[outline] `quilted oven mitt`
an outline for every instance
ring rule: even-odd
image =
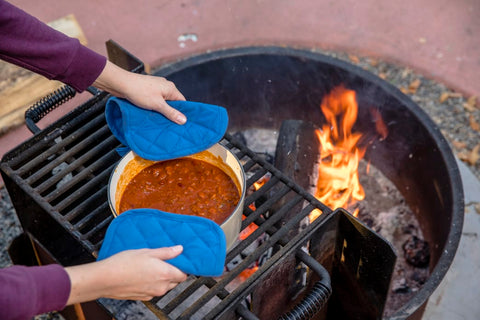
[[[171,121],[161,114],[157,112],[140,108],[123,99],[113,97],[107,100],[105,114],[107,123],[111,131],[120,142],[144,159],[155,161],[165,160],[190,155],[207,149],[219,141],[225,134],[228,124],[228,115],[225,108],[213,105],[189,101],[166,101],[169,105],[183,113],[187,118],[187,122],[183,125],[179,125]],[[129,150],[123,149],[117,151],[125,153]]]
[[[223,273],[226,254],[226,240],[224,232],[215,222],[201,217],[168,213],[154,209],[133,209],[124,212],[114,219],[108,228],[97,259],[101,260],[124,250],[147,248],[157,248],[176,245],[183,245],[183,251],[179,256],[166,261],[186,273],[201,276],[219,276]]]

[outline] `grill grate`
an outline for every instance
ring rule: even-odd
[[[94,260],[101,246],[106,229],[113,218],[107,200],[108,180],[115,165],[120,159],[115,149],[122,146],[110,132],[104,117],[104,106],[108,96],[103,93],[96,96],[53,125],[47,128],[4,156],[1,164],[2,174],[24,229],[40,241],[61,264],[68,265]],[[226,306],[237,303],[246,297],[252,289],[252,285],[276,264],[280,263],[286,254],[292,254],[305,240],[305,235],[314,228],[314,224],[288,242],[284,239],[290,229],[298,229],[301,222],[315,208],[327,213],[332,211],[307,193],[264,159],[241,144],[227,133],[221,143],[234,152],[243,164],[247,177],[247,187],[251,192],[246,198],[242,230],[253,222],[259,227],[243,241],[239,241],[227,255],[226,264],[241,255],[242,261],[220,279],[190,277],[188,286],[172,299],[167,296],[149,301],[146,305],[159,317],[171,317],[186,300],[190,305],[178,315],[178,319],[189,319],[210,301],[215,301],[215,305],[204,318],[212,318],[227,310]],[[276,246],[278,251],[251,276],[234,290],[228,289],[241,272],[257,261],[265,252]],[[246,254],[246,249],[264,233],[270,234],[268,239],[255,250]],[[271,176],[268,182],[255,192],[251,186],[267,174]],[[288,221],[282,220],[287,214],[299,206],[304,207]],[[205,293],[197,294],[202,288],[206,288]],[[272,210],[279,201],[278,210]],[[252,209],[251,204],[256,204],[256,209]],[[192,303],[192,296],[197,297]]]
[[[104,105],[107,98],[106,94],[100,94],[72,113],[63,120],[48,128],[4,156],[1,166],[7,189],[11,186],[10,180],[38,205],[30,215],[26,216],[22,213],[29,204],[24,203],[23,197],[16,198],[17,192],[9,192],[23,227],[28,231],[32,214],[39,217],[49,215],[92,255],[92,259],[100,247],[106,228],[112,219],[107,202],[106,190],[110,174],[119,158],[115,150],[120,144],[111,133],[106,123],[104,115]],[[32,229],[34,235],[41,239],[46,237]],[[45,226],[41,233],[49,232],[49,227]]]
[[[2,175],[24,230],[30,233],[42,243],[61,264],[70,265],[94,260],[103,240],[107,228],[113,217],[108,206],[107,195],[108,180],[115,165],[120,159],[115,150],[121,145],[111,133],[105,121],[104,112],[105,103],[109,96],[101,92],[66,116],[5,155],[1,162]],[[276,264],[280,263],[286,254],[292,254],[305,240],[306,234],[314,229],[317,224],[313,224],[288,242],[285,238],[290,229],[298,229],[301,222],[314,208],[328,214],[332,211],[302,189],[264,159],[247,148],[227,133],[221,143],[234,152],[243,164],[247,177],[247,187],[251,192],[246,198],[242,230],[253,222],[259,227],[245,239],[237,243],[227,255],[226,264],[241,255],[242,261],[219,279],[190,277],[188,286],[172,299],[167,296],[149,301],[146,305],[159,317],[171,317],[186,300],[190,305],[178,315],[178,319],[189,319],[211,301],[215,301],[215,305],[204,318],[211,318],[229,310],[226,306],[237,303],[246,297],[252,289],[252,285]],[[241,272],[257,261],[265,252],[277,248],[274,255],[250,277],[231,292],[229,288]],[[256,250],[246,253],[248,247],[265,232],[270,236]],[[272,178],[258,190],[252,192],[252,185],[267,174]],[[301,210],[288,221],[282,220],[287,214],[300,206]],[[197,295],[202,288],[206,288],[205,293]],[[192,303],[192,296],[198,297]],[[278,209],[273,209],[278,202]],[[252,203],[257,207],[252,210]]]

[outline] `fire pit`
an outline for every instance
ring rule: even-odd
[[[343,62],[313,52],[275,47],[253,47],[218,51],[179,61],[156,70],[154,74],[172,79],[188,99],[226,106],[231,121],[228,133],[222,143],[233,151],[241,161],[247,174],[247,188],[251,189],[245,200],[245,219],[242,224],[243,236],[227,255],[227,273],[220,279],[191,277],[176,290],[145,304],[158,318],[177,319],[191,319],[206,307],[203,319],[252,319],[281,316],[293,308],[309,289],[317,290],[314,284],[325,275],[317,262],[325,266],[332,279],[333,297],[317,316],[323,319],[353,318],[378,319],[382,316],[395,256],[390,246],[344,210],[333,211],[288,176],[238,141],[233,133],[253,128],[278,130],[284,120],[291,119],[323,124],[325,119],[319,107],[323,97],[333,89],[342,85],[357,92],[358,117],[353,129],[369,137],[378,137],[378,117],[372,117],[372,113],[380,117],[388,130],[388,136],[370,140],[364,157],[396,186],[415,215],[430,246],[430,276],[420,290],[407,302],[385,319],[412,319],[421,317],[424,305],[447,271],[453,259],[460,237],[463,219],[463,193],[457,166],[445,140],[430,120],[412,101],[388,84],[370,74]],[[103,113],[107,95],[93,90],[94,97],[4,156],[0,165],[5,183],[26,235],[15,243],[13,248],[32,243],[42,259],[69,265],[92,261],[100,248],[106,229],[112,218],[108,208],[107,193],[108,178],[120,158],[115,150],[120,146],[106,125]],[[317,210],[321,216],[306,226],[303,221]],[[127,60],[123,66],[132,69],[139,60]],[[266,175],[271,179],[257,189],[256,184]],[[311,307],[300,304],[303,312]],[[33,260],[17,257],[14,261]]]
[[[231,119],[230,130],[244,130],[250,128],[266,128],[278,131],[283,120],[298,119],[320,124],[326,123],[320,108],[321,99],[335,88],[342,85],[355,91],[359,105],[358,116],[354,129],[367,136],[377,136],[376,119],[372,114],[372,110],[382,118],[388,132],[385,139],[371,140],[364,157],[383,173],[397,187],[416,216],[426,239],[430,245],[430,276],[421,289],[407,302],[391,315],[392,319],[421,316],[424,304],[443,278],[453,259],[460,238],[463,219],[463,192],[457,165],[447,143],[436,126],[420,108],[401,92],[381,79],[349,64],[314,52],[276,47],[255,47],[219,51],[197,56],[165,66],[156,71],[156,75],[165,76],[174,81],[188,99],[214,103],[226,106]]]

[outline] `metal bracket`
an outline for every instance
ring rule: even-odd
[[[111,39],[106,42],[106,46],[108,58],[111,62],[124,69],[132,72],[139,73],[143,73],[145,69],[144,63],[139,59],[126,50],[117,43]]]

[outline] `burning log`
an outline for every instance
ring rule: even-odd
[[[315,133],[318,128],[311,123],[298,120],[286,120],[281,123],[276,150],[275,161],[275,166],[281,171],[293,179],[301,186],[305,188],[315,185],[315,182],[310,175],[304,173],[308,172],[312,172],[314,164],[318,161],[319,142]]]
[[[275,166],[285,174],[293,179],[299,185],[307,191],[316,184],[313,178],[309,173],[313,171],[318,160],[319,143],[315,133],[316,127],[311,123],[298,120],[285,120],[282,124],[279,133],[276,150],[275,159]],[[284,219],[288,220],[292,215],[296,214],[297,210],[291,210],[290,214]],[[288,236],[294,236],[298,231],[292,230]],[[289,200],[286,197],[285,202]]]

